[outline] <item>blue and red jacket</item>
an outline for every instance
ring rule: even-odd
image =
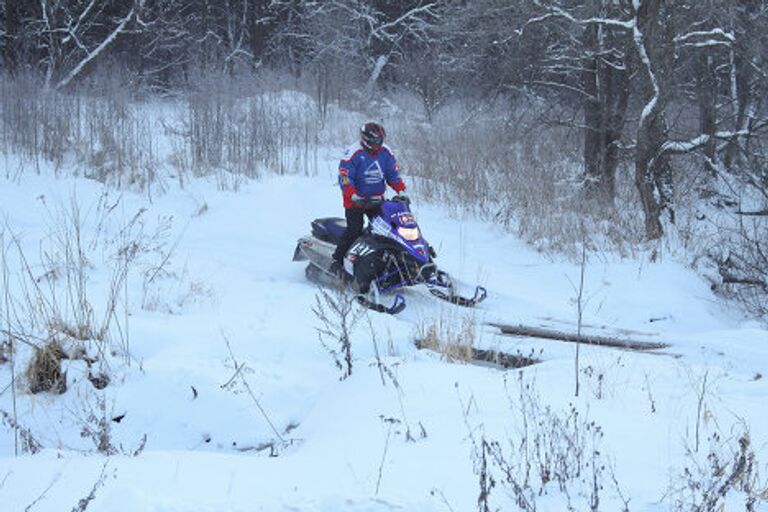
[[[347,150],[339,165],[339,184],[342,190],[345,209],[356,206],[352,201],[351,196],[356,194],[362,197],[368,197],[383,196],[387,184],[398,192],[405,190],[405,185],[399,175],[399,167],[391,150],[385,145],[377,152],[373,153],[366,150],[358,143]]]

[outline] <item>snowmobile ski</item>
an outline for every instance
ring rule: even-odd
[[[395,315],[403,311],[406,306],[405,298],[401,295],[397,294],[391,306],[387,306],[373,301],[364,295],[358,295],[357,298],[358,303],[371,310],[382,313],[386,313],[391,315]]]
[[[450,293],[446,293],[438,288],[430,287],[429,290],[432,295],[440,299],[459,306],[468,307],[473,307],[483,301],[487,298],[487,290],[481,286],[477,286],[473,297],[471,298],[466,297],[456,294]]]

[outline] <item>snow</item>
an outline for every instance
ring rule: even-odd
[[[414,209],[424,233],[437,250],[439,264],[467,285],[478,283],[489,288],[489,299],[474,311],[439,302],[415,290],[405,292],[409,307],[398,317],[369,314],[353,334],[353,376],[343,381],[318,339],[313,311],[316,287],[305,280],[303,264],[290,261],[297,238],[307,233],[310,219],[342,213],[331,159],[319,177],[269,176],[227,192],[203,178],[148,198],[145,194],[107,190],[94,181],[25,174],[0,186],[7,259],[18,264],[10,233],[17,237],[35,277],[44,274],[53,251],[51,235],[76,196],[83,219],[84,250],[88,261],[88,291],[97,319],[101,320],[118,236],[139,211],[141,233],[162,248],[143,250],[131,269],[117,315],[127,303],[128,340],[120,344],[113,324],[113,341],[129,353],[102,354],[112,381],[99,392],[84,378],[87,370],[83,361],[67,361],[69,390],[62,395],[29,393],[19,384],[16,408],[20,425],[31,430],[45,450],[14,457],[13,429],[0,422],[0,501],[3,511],[72,509],[100,482],[88,511],[212,511],[216,510],[417,511],[474,510],[479,492],[472,443],[483,435],[507,445],[524,431],[517,398],[519,372],[446,361],[434,352],[416,350],[413,338],[436,321],[457,328],[470,321],[478,347],[535,355],[543,363],[521,370],[524,382],[532,383],[542,403],[558,414],[572,406],[604,431],[601,447],[632,510],[653,511],[673,509],[680,474],[698,426],[701,447],[695,458],[706,468],[707,438],[715,431],[734,437],[746,425],[761,469],[767,460],[768,330],[726,308],[693,271],[670,259],[652,264],[646,254],[629,261],[612,255],[590,256],[585,275],[584,331],[667,342],[671,348],[648,354],[589,346],[581,346],[581,395],[574,398],[574,344],[503,336],[487,322],[519,323],[575,331],[578,265],[540,254],[499,228],[414,199]],[[80,435],[89,413],[99,412],[102,402],[108,418],[125,415],[119,423],[110,420],[112,442],[119,453],[107,457],[95,453],[93,440]],[[0,364],[0,411],[12,412],[10,363]],[[539,501],[540,510],[564,510],[565,497],[551,485]],[[606,479],[600,509],[619,510],[623,503]],[[510,511],[514,503],[499,486],[491,493],[497,506]],[[22,294],[20,266],[9,267],[13,296]],[[17,372],[22,373],[32,352],[22,344],[17,352]],[[390,375],[380,373],[370,329]],[[284,441],[280,442],[258,407],[262,407]],[[117,205],[107,216],[100,204]],[[229,349],[242,369],[236,371]]]

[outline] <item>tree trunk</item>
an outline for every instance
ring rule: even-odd
[[[697,97],[699,106],[700,129],[702,134],[709,136],[709,139],[703,149],[707,164],[714,162],[716,154],[716,139],[715,137],[717,125],[716,114],[717,81],[713,67],[712,58],[708,53],[702,52],[698,58],[698,70],[696,83],[697,87]]]
[[[665,88],[664,72],[666,60],[671,56],[663,53],[669,49],[659,42],[658,20],[661,0],[649,0],[642,3],[636,14],[636,24],[634,28],[634,38],[639,60],[640,71],[646,103],[638,124],[635,161],[635,184],[638,190],[644,210],[646,239],[651,240],[659,239],[662,235],[661,213],[669,198],[671,183],[671,169],[669,158],[661,153],[661,147],[667,139],[668,130],[664,114]]]
[[[588,199],[602,203],[607,200],[613,200],[613,195],[606,176],[605,159],[603,109],[601,103],[603,99],[600,94],[598,43],[598,32],[599,28],[597,24],[590,24],[584,31],[584,45],[588,54],[583,62],[582,85],[586,96],[583,104],[584,114],[584,141],[583,154],[586,177],[586,194]]]
[[[625,63],[624,69],[618,69],[611,67],[606,68],[605,79],[607,94],[607,101],[603,104],[606,111],[603,116],[605,121],[605,140],[606,154],[605,158],[606,176],[609,181],[609,188],[612,200],[615,196],[615,176],[619,161],[620,141],[623,132],[630,92],[629,83],[629,70]]]
[[[251,53],[257,62],[261,60],[266,55],[268,48],[269,38],[272,34],[274,29],[274,21],[269,15],[269,0],[259,0],[253,2],[253,13],[248,19],[248,24],[250,48]]]
[[[389,55],[380,55],[376,60],[373,69],[365,86],[364,91],[366,94],[370,93],[373,89],[384,68],[387,64],[389,60]]]
[[[736,119],[733,127],[735,131],[747,129],[749,121],[749,107],[752,100],[751,85],[753,70],[751,63],[754,52],[751,45],[752,39],[758,36],[756,32],[761,31],[762,27],[755,27],[754,17],[757,3],[753,0],[743,0],[737,16],[737,38],[732,52],[733,80],[732,89],[733,99],[736,105]],[[739,164],[740,155],[740,145],[743,141],[741,137],[737,137],[728,143],[724,156],[725,165],[729,168]]]
[[[655,185],[649,165],[653,152],[653,144],[643,135],[642,140],[638,139],[635,164],[635,185],[638,190],[643,207],[645,222],[645,237],[649,240],[654,240],[658,239],[662,236],[663,231],[660,219],[661,213],[660,200],[656,193]]]
[[[622,51],[628,47],[623,37],[617,37],[612,29],[592,24],[585,29],[584,44],[589,54],[583,63],[582,83],[586,96],[583,107],[585,124],[584,147],[583,153],[587,180],[586,188],[587,198],[596,201],[600,204],[612,206],[615,196],[615,177],[619,159],[619,149],[618,144],[623,130],[629,94],[629,74],[623,62],[608,62],[609,57],[605,53],[607,49]]]

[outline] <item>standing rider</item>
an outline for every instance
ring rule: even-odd
[[[333,255],[333,262],[329,271],[336,275],[343,275],[343,259],[352,244],[363,233],[364,217],[372,218],[378,209],[364,206],[364,200],[371,198],[383,198],[388,183],[398,194],[407,188],[399,175],[399,167],[391,150],[383,144],[385,136],[385,130],[379,123],[369,122],[362,126],[360,144],[355,144],[347,150],[339,165],[339,182],[342,192],[347,227]]]

